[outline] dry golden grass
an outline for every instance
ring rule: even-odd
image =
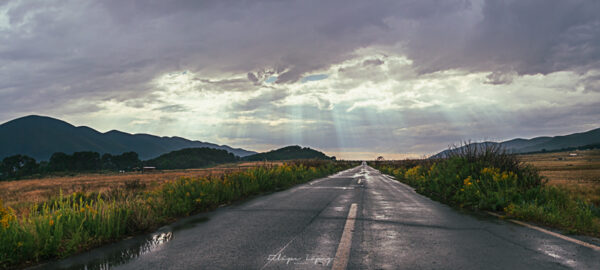
[[[596,205],[600,205],[600,150],[584,150],[580,151],[574,151],[521,155],[521,160],[538,168],[541,174],[548,178],[548,184],[557,186],[565,189],[576,195],[586,199]],[[577,154],[575,157],[569,154]]]
[[[175,170],[159,171],[143,173],[132,172],[128,173],[100,174],[84,174],[66,177],[53,177],[12,181],[0,181],[0,198],[6,205],[17,209],[25,207],[31,204],[45,201],[52,197],[58,196],[61,190],[65,194],[81,191],[88,192],[104,192],[110,189],[122,188],[128,183],[137,181],[149,188],[154,187],[163,182],[176,179],[182,177],[196,177],[212,175],[219,175],[229,172],[243,170],[251,167],[264,166],[269,166],[281,164],[281,162],[245,162],[239,163],[225,164],[210,168],[200,169]]]

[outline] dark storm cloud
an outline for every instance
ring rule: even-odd
[[[600,75],[592,75],[594,76],[590,76],[582,80],[581,83],[583,85],[584,89],[584,91],[599,92],[600,92]]]
[[[166,112],[183,112],[188,110],[190,109],[185,106],[179,105],[167,105],[169,106],[165,106],[154,109],[156,110]]]
[[[0,31],[0,58],[3,67],[0,76],[0,89],[37,93],[41,101],[53,96],[58,99],[74,99],[73,92],[87,96],[114,96],[121,99],[147,92],[147,82],[165,72],[187,69],[210,76],[222,72],[237,72],[248,75],[248,80],[256,82],[277,74],[277,83],[296,82],[306,73],[346,59],[358,48],[374,45],[403,44],[399,52],[407,54],[420,72],[429,72],[451,68],[491,71],[514,70],[520,74],[545,73],[562,70],[579,70],[597,66],[600,55],[600,2],[592,0],[586,1],[469,1],[465,0],[437,1],[426,1],[167,1],[12,1],[4,4],[9,25]]]
[[[487,1],[483,8],[483,20],[477,25],[473,42],[467,46],[476,57],[473,61],[480,62],[485,59],[498,65],[511,67],[521,74],[548,73],[563,70],[597,67],[600,57],[600,19],[598,15],[600,11],[600,1],[569,1],[553,0],[515,1]]]
[[[379,59],[371,59],[369,60],[365,60],[362,65],[365,66],[378,66],[383,64],[384,62],[383,60]]]
[[[402,80],[417,77],[438,76],[434,72],[450,69],[489,72],[486,84],[509,85],[523,75],[567,70],[586,75],[579,85],[587,92],[600,92],[598,73],[589,72],[600,68],[600,0],[471,1],[467,0],[313,1],[157,1],[40,1],[26,0],[0,2],[0,119],[5,120],[28,113],[60,112],[81,114],[100,110],[97,104],[103,101],[115,101],[137,109],[157,103],[157,110],[175,112],[186,109],[175,104],[162,104],[153,82],[159,77],[174,72],[191,71],[196,77],[198,91],[247,93],[249,99],[229,105],[228,109],[269,114],[274,118],[292,111],[299,112],[306,119],[317,119],[327,123],[314,126],[328,128],[315,144],[360,147],[378,147],[394,141],[394,130],[385,127],[398,122],[395,113],[357,109],[343,116],[346,107],[331,104],[331,100],[317,99],[314,105],[306,105],[301,108],[278,107],[273,105],[293,93],[285,88],[311,74],[320,74],[332,65],[357,57],[357,50],[375,48],[395,56],[405,56],[412,65],[395,65],[384,55],[370,55],[354,65],[341,67],[326,80],[341,79],[327,92],[345,91],[368,81],[374,83],[393,77]],[[591,118],[599,114],[598,108],[582,105],[580,109],[563,108],[552,131],[557,131],[561,121],[567,121],[570,128],[597,121],[583,115],[567,117],[569,110],[577,111],[585,107]],[[400,116],[407,128],[425,122],[444,125],[444,117],[430,109],[419,112],[430,117],[422,118],[409,111]],[[436,137],[406,138],[397,151],[415,144],[427,150],[426,144],[455,139],[466,134],[448,132]],[[548,111],[527,110],[521,121],[505,122],[516,130],[533,127],[544,128],[533,123]],[[249,131],[256,131],[255,138],[264,137],[266,143],[277,130],[258,126],[248,126]],[[340,135],[335,131],[353,126],[357,134]],[[319,132],[309,128],[304,139]],[[370,127],[382,130],[376,137]],[[280,133],[282,142],[292,140]],[[421,126],[421,132],[434,130]],[[342,115],[335,116],[334,106]],[[303,91],[315,91],[307,86]],[[488,127],[491,132],[501,132]],[[458,130],[449,126],[448,131]],[[280,125],[282,130],[290,126]]]
[[[487,80],[485,83],[497,85],[500,84],[508,84],[512,83],[513,79],[513,78],[516,74],[512,73],[514,72],[509,72],[497,70],[491,73],[487,76],[486,75]]]

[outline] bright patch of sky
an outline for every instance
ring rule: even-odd
[[[0,7],[0,31],[8,29],[10,27],[9,18],[7,14],[7,8],[4,8]]]
[[[124,131],[141,132],[197,138],[237,146],[241,143],[247,148],[262,151],[274,145],[300,144],[315,147],[342,158],[366,158],[380,155],[397,158],[406,157],[418,157],[435,153],[451,144],[470,139],[509,139],[518,134],[525,137],[541,128],[555,128],[561,121],[551,119],[552,112],[575,106],[590,110],[600,99],[600,93],[585,91],[578,82],[585,76],[570,72],[530,75],[515,78],[511,84],[489,84],[487,72],[469,73],[456,69],[421,75],[413,71],[412,63],[405,56],[371,51],[357,51],[355,58],[335,64],[324,71],[328,79],[314,80],[309,84],[302,81],[281,85],[267,82],[255,87],[248,81],[248,91],[224,91],[213,83],[202,79],[202,74],[188,71],[177,71],[160,76],[153,81],[154,90],[145,97],[124,102],[109,100],[99,105],[102,109],[96,113],[76,118],[82,124],[97,118],[113,119],[105,122],[96,121],[96,126],[106,130],[114,128],[115,122],[122,123]],[[516,130],[512,128],[527,115],[538,111],[549,111],[548,118],[541,119],[529,129]],[[377,67],[362,64],[373,59],[379,59]],[[232,74],[230,79],[242,78],[243,74]],[[226,77],[214,81],[229,81]],[[559,118],[570,117],[560,114]]]

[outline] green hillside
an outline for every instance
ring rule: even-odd
[[[197,168],[220,164],[234,162],[238,161],[238,158],[225,150],[209,148],[188,148],[179,150],[164,154],[158,157],[144,162],[144,166],[153,166],[159,169],[180,169]]]
[[[319,151],[307,147],[301,148],[303,147],[297,146],[289,146],[268,152],[251,155],[242,158],[242,160],[247,161],[260,161],[267,160],[271,161],[282,160],[307,159],[315,159],[328,160],[335,159],[335,157],[330,157]]]

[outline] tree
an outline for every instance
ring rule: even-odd
[[[38,172],[38,165],[35,159],[25,155],[14,155],[3,159],[0,165],[0,176],[4,179],[20,178],[24,176],[33,174]]]
[[[102,165],[99,153],[90,151],[84,151],[82,152],[77,152],[73,153],[72,157],[74,169],[76,171],[88,171],[97,170],[101,169],[101,165]]]
[[[118,167],[114,164],[113,159],[114,158],[110,153],[106,153],[102,155],[101,160],[101,164],[102,169],[107,170],[116,170],[117,168]]]
[[[72,156],[69,155],[62,152],[55,152],[51,157],[49,161],[48,167],[50,171],[66,171],[72,169]]]
[[[113,156],[112,159],[113,164],[115,165],[117,169],[122,170],[127,170],[132,168],[138,166],[141,162],[136,152],[126,152],[119,155]]]

